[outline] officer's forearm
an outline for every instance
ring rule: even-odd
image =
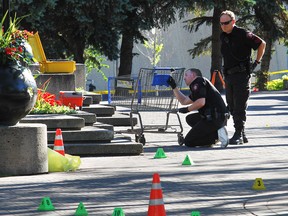
[[[259,47],[257,51],[257,54],[256,61],[261,62],[261,60],[264,54],[266,46],[266,42],[264,41],[263,40]]]
[[[187,96],[185,95],[176,87],[177,88],[173,89],[174,94],[177,99],[180,103],[182,105],[187,105],[186,100],[187,100]]]

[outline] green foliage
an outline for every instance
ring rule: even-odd
[[[23,24],[24,27],[33,31],[38,31],[40,35],[44,50],[48,59],[61,59],[73,56],[74,60],[79,63],[85,63],[85,57],[84,50],[90,46],[106,57],[110,60],[118,59],[120,52],[118,44],[121,36],[128,33],[133,43],[134,41],[143,43],[145,38],[141,33],[144,30],[150,30],[154,27],[167,26],[176,21],[177,13],[176,5],[183,6],[190,4],[191,2],[167,0],[169,1],[149,0],[145,1],[125,0],[87,0],[83,1],[75,0],[45,0],[41,1],[33,0],[11,0],[11,9],[23,13],[32,15]],[[127,67],[123,67],[129,72],[129,68],[133,64],[122,59],[132,59],[133,51],[129,52],[123,51],[121,55],[127,55],[120,59],[120,65],[131,64]],[[89,61],[88,65],[97,64],[95,60],[94,64]],[[133,49],[132,45],[129,49]]]
[[[33,63],[32,57],[31,48],[27,41],[28,37],[31,33],[25,30],[21,31],[18,29],[21,21],[25,16],[21,17],[17,17],[15,13],[14,18],[8,17],[7,18],[8,10],[4,15],[1,21],[0,26],[1,29],[0,34],[0,64],[3,65],[9,64],[11,61],[15,64],[21,64],[28,65]],[[8,22],[8,26],[4,26],[7,19],[11,19]]]
[[[47,58],[59,59],[74,56],[74,60],[80,63],[84,63],[84,52],[85,48],[91,45],[105,55],[110,60],[116,59],[119,53],[118,44],[120,36],[119,31],[119,27],[125,17],[124,11],[131,9],[126,5],[130,2],[127,0],[117,1],[119,0],[111,0],[107,1],[101,0],[89,0],[85,1],[71,0],[49,0],[41,1],[31,0],[29,1],[21,0],[14,3],[14,7],[10,7],[20,12],[30,13],[33,15],[24,24],[34,31],[39,31],[43,45]]]
[[[48,92],[45,91],[47,90],[39,89],[38,90],[37,99],[35,104],[33,108],[30,113],[31,114],[72,114],[76,113],[76,111],[68,106],[63,105],[61,101],[57,100],[55,95]],[[49,82],[49,80],[47,80],[44,86],[46,88]]]
[[[205,1],[194,1],[194,4],[187,5],[186,11],[193,12],[194,18],[184,21],[185,25],[184,28],[191,32],[196,32],[204,24],[208,25],[212,24],[212,37],[208,34],[197,43],[195,43],[193,48],[189,49],[188,51],[192,56],[192,58],[207,53],[207,51],[212,50],[212,68],[221,65],[221,56],[219,51],[220,43],[219,37],[215,37],[215,35],[220,35],[219,30],[219,16],[222,10],[228,10],[226,9],[234,11],[238,25],[248,29],[252,27],[250,30],[254,32],[264,39],[268,44],[272,44],[276,41],[287,37],[288,31],[288,15],[286,7],[287,5],[287,1],[269,0],[233,0],[220,0],[218,1],[209,0]],[[267,46],[266,51],[263,57],[261,67],[262,71],[267,71],[269,69],[271,50],[271,46]],[[257,80],[257,84],[260,90],[265,90],[266,86],[265,85],[267,81],[267,74],[264,72],[260,72]],[[286,38],[286,46],[288,46],[288,41]],[[205,15],[200,11],[206,11]]]
[[[204,55],[204,54],[208,55],[209,53],[211,56],[211,44],[212,36],[202,39],[199,39],[201,40],[197,43],[195,43],[195,47],[193,49],[189,49],[188,51],[190,55],[192,55],[193,60],[196,56]]]
[[[42,105],[37,107],[33,108],[29,114],[75,114],[78,112],[75,110],[70,108],[70,107],[62,105],[61,106],[57,105],[51,106],[51,105],[47,103],[43,103]]]
[[[205,24],[209,26],[212,24],[213,18],[214,17],[202,16],[200,17],[196,17],[185,21],[182,23],[185,23],[184,28],[185,29],[189,31],[190,33],[193,32],[197,32],[199,29],[201,25]]]
[[[88,74],[94,69],[101,74],[102,74],[103,79],[106,81],[108,80],[106,76],[102,70],[100,69],[105,68],[109,68],[109,65],[103,63],[106,61],[106,60],[100,52],[95,49],[91,46],[89,46],[84,52],[85,61],[85,65],[87,69]]]
[[[288,75],[283,75],[282,78],[282,80],[288,80]]]
[[[145,48],[152,51],[152,56],[147,56],[149,59],[152,66],[156,66],[159,62],[161,57],[161,54],[160,54],[163,49],[164,46],[163,43],[158,43],[157,40],[157,38],[155,38],[156,40],[145,40],[144,43],[144,47],[147,47]]]
[[[287,81],[288,81],[288,75],[283,75],[281,79],[277,79],[270,81],[268,81],[266,86],[267,90],[283,90],[284,88],[284,82]]]
[[[271,91],[274,90],[283,90],[283,80],[281,79],[274,79],[276,80],[268,81],[266,86],[267,90]]]

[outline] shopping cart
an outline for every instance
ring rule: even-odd
[[[184,141],[182,124],[178,112],[178,102],[173,93],[173,91],[167,83],[167,79],[171,76],[173,77],[179,88],[180,88],[182,84],[184,68],[158,67],[153,69],[145,68],[141,68],[137,77],[108,77],[108,102],[110,105],[126,107],[130,108],[130,117],[131,129],[124,131],[118,131],[118,133],[130,133],[135,134],[135,141],[144,144],[145,146],[146,140],[143,132],[156,133],[177,133],[179,145],[183,145]],[[166,123],[162,125],[144,125],[141,116],[141,112],[162,112],[166,112]],[[169,124],[169,120],[170,114],[176,114],[179,124],[175,125]],[[139,120],[140,128],[136,128],[133,124],[133,119],[134,115],[137,115]]]

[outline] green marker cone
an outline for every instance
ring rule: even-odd
[[[113,212],[112,216],[125,216],[124,212],[122,208],[115,208]]]
[[[50,211],[55,210],[55,209],[49,197],[46,197],[42,198],[42,200],[40,206],[38,207],[38,211]]]
[[[186,155],[186,156],[183,162],[182,161],[182,165],[193,165],[193,161],[191,160],[189,155]]]
[[[200,216],[200,212],[198,211],[192,211],[191,214],[191,216]]]
[[[85,207],[82,202],[80,202],[76,211],[74,215],[77,216],[88,216],[88,212],[87,212]]]
[[[154,159],[166,158],[168,156],[166,156],[164,151],[163,148],[158,148],[154,157]]]

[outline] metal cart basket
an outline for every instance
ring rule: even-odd
[[[130,108],[130,118],[131,128],[126,131],[118,131],[122,133],[131,133],[135,134],[135,141],[144,144],[145,146],[146,140],[143,132],[156,133],[177,133],[179,146],[180,145],[184,144],[183,129],[178,112],[178,102],[173,93],[173,91],[167,83],[169,76],[172,76],[176,82],[177,86],[180,88],[182,84],[184,68],[158,67],[152,69],[146,68],[141,68],[137,77],[109,77],[108,82],[108,103],[112,105],[126,107]],[[154,111],[166,112],[166,125],[144,125],[141,116],[141,112],[156,112]],[[176,114],[179,124],[170,125],[169,120],[170,114]],[[136,128],[133,124],[133,115],[137,115],[139,120],[140,128]]]

